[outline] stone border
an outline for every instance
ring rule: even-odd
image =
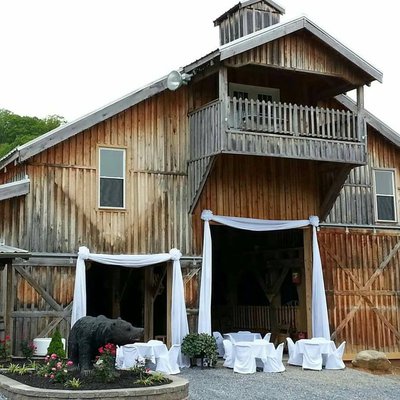
[[[189,382],[185,379],[175,376],[167,376],[173,381],[169,384],[160,386],[137,388],[109,389],[111,390],[56,390],[36,388],[24,384],[0,374],[0,393],[4,394],[10,400],[21,400],[60,399],[90,399],[113,400],[123,399],[148,400],[152,399],[161,400],[189,400]]]

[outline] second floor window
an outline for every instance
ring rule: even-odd
[[[374,170],[375,192],[375,201],[376,219],[379,221],[392,222],[396,221],[396,211],[395,188],[395,176],[393,170]]]
[[[125,149],[103,148],[99,148],[99,207],[120,208],[124,208],[125,206],[124,196],[125,192]]]

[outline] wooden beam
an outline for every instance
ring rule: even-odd
[[[320,207],[319,216],[321,221],[324,221],[327,217],[343,186],[353,166],[348,164],[343,164],[340,168],[338,172],[336,173],[333,181],[330,186],[328,191],[327,191]]]

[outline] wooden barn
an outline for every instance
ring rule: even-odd
[[[16,252],[7,255],[1,275],[0,317],[13,341],[13,354],[18,354],[21,341],[49,335],[57,325],[66,338],[69,333],[78,247],[86,246],[95,254],[148,254],[168,252],[172,248],[180,249],[187,311],[191,331],[197,330],[203,239],[202,210],[210,210],[216,215],[268,220],[305,220],[314,215],[320,218],[318,234],[332,337],[339,343],[346,339],[347,358],[365,348],[382,350],[392,357],[400,357],[400,236],[399,213],[400,136],[364,108],[364,87],[375,81],[382,82],[382,73],[304,16],[288,22],[279,22],[285,10],[273,1],[240,2],[214,21],[220,32],[220,47],[200,59],[82,118],[62,126],[14,150],[0,160],[0,233],[5,245],[25,250],[24,257]],[[214,223],[210,225],[213,244],[212,301],[211,310],[213,330],[249,329],[278,334],[283,329],[311,334],[311,287],[312,257],[310,228],[265,232],[249,232]],[[144,326],[146,338],[160,336],[169,337],[172,271],[170,262],[143,269],[130,269],[93,262],[86,265],[87,314],[123,318],[138,326]],[[357,101],[345,95],[355,89]]]

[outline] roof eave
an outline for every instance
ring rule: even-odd
[[[395,145],[400,148],[400,135],[395,131],[370,112],[364,109],[364,113],[367,123],[380,133],[387,139]],[[348,96],[343,94],[341,94],[334,97],[340,103],[353,112],[357,112],[357,105],[355,101]]]
[[[371,77],[371,81],[375,80],[382,82],[383,74],[377,69],[360,57],[355,53],[331,36],[307,18],[303,16],[293,20],[283,23],[276,24],[230,42],[220,47],[221,55],[221,61],[282,37],[302,29],[306,29],[328,45],[334,49],[351,62],[356,65]]]

